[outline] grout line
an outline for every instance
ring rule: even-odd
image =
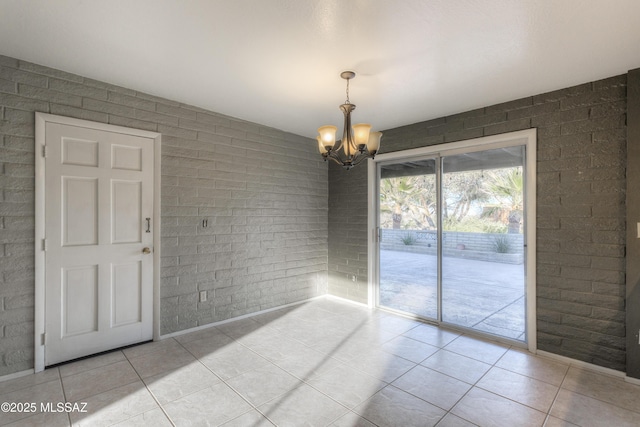
[[[142,378],[131,362],[128,356],[123,352],[125,358],[140,380],[149,394],[151,396],[172,426],[176,427],[176,425],[171,418],[167,412],[164,407],[159,401],[153,392],[149,388],[145,381]],[[141,414],[137,414],[136,417]],[[131,419],[132,417],[127,418]]]
[[[602,376],[607,377],[615,381],[619,381],[623,384],[629,384],[619,377],[614,377],[606,373],[594,371],[580,366],[569,365],[562,382],[559,388],[559,391],[563,389],[571,393],[573,393],[601,402],[605,404],[610,405],[623,410],[635,413],[640,414],[640,409],[638,411],[620,406],[612,401],[607,401],[600,398],[585,394],[579,391],[578,391],[563,387],[571,369],[574,368],[578,370],[585,371],[592,375],[598,375]]]
[[[267,419],[272,424],[277,425],[268,416],[258,409],[258,406],[254,404],[246,397],[232,386],[228,381],[250,372],[255,371],[261,367],[254,368],[227,379],[224,379],[219,376],[210,368],[205,364],[180,342],[177,342],[188,352],[203,366],[219,379],[226,386],[247,403],[250,407],[248,410],[229,420],[230,421],[234,420],[254,410]],[[260,357],[277,368],[290,375],[294,376],[278,366],[273,362],[242,343],[235,338],[219,330],[219,332],[233,340],[231,344],[238,344]],[[274,399],[278,398],[291,390],[281,394],[263,403],[267,403]],[[188,394],[189,395],[197,393],[203,390],[199,390]],[[259,330],[267,326],[262,324],[258,330]],[[212,338],[210,337],[204,337],[203,339]],[[186,396],[181,396],[180,399]],[[296,388],[295,386],[292,390]]]
[[[563,387],[562,387],[568,375],[571,366],[569,365],[566,370],[563,376],[562,380],[558,386],[557,390],[550,406],[549,407],[543,426],[546,425],[546,424],[551,416],[551,412],[558,398],[559,394]]]
[[[512,347],[513,346],[509,346],[509,347],[502,356],[495,361],[487,371],[478,378],[471,386],[456,402],[447,412],[447,414],[452,414],[450,415],[455,416],[471,423],[474,424],[473,422],[457,415],[452,413],[451,410],[453,410],[471,391],[477,387],[478,388],[482,390],[485,390],[481,388],[477,386],[477,385],[496,365]],[[469,358],[469,356],[463,355],[461,355],[457,353],[454,353],[461,356]],[[475,360],[477,359],[470,358],[470,359]],[[487,362],[484,362],[480,361],[480,362],[485,363]],[[442,419],[438,422],[442,421]],[[451,377],[454,378],[456,377]],[[518,403],[520,402],[515,402]]]
[[[63,394],[64,402],[68,402],[64,385],[59,367],[54,368],[57,370],[58,377]],[[69,424],[70,427],[72,426],[71,418],[70,416],[70,412],[67,412],[67,417]]]
[[[383,386],[352,408],[343,404],[324,392],[315,387],[310,382],[317,378],[321,378],[330,371],[325,372],[319,375],[313,375],[317,370],[320,365],[308,368],[306,374],[302,375],[297,375],[284,368],[279,366],[278,362],[265,357],[259,352],[250,347],[250,344],[245,344],[221,330],[217,330],[225,337],[228,337],[233,340],[219,348],[239,344],[243,349],[247,350],[268,362],[263,366],[273,366],[297,380],[294,387],[268,400],[260,405],[261,406],[269,402],[273,402],[279,399],[281,400],[292,394],[305,385],[347,410],[335,418],[332,422],[350,413],[366,419],[371,422],[369,419],[357,413],[354,409],[369,401],[372,397],[391,386],[444,411],[444,415],[438,422],[438,426],[448,414],[463,419],[465,419],[451,412],[473,389],[477,389],[485,391],[506,400],[513,402],[541,413],[545,414],[544,422],[546,423],[551,415],[551,411],[557,401],[560,391],[565,386],[571,366],[581,370],[580,366],[567,365],[563,363],[532,354],[531,357],[544,359],[550,362],[566,365],[566,370],[560,383],[556,390],[555,395],[546,413],[530,406],[512,399],[484,389],[478,386],[479,382],[488,375],[491,370],[497,367],[498,363],[511,351],[521,351],[520,347],[508,346],[502,343],[495,344],[505,349],[504,353],[496,360],[492,363],[483,362],[467,355],[453,352],[456,356],[468,358],[475,361],[489,365],[488,369],[472,383],[464,381],[450,375],[421,364],[442,351],[450,351],[445,348],[458,338],[465,335],[460,335],[453,340],[448,342],[441,346],[431,344],[403,335],[419,325],[415,326],[408,331],[401,332],[388,331],[380,327],[378,323],[374,322],[378,317],[368,317],[358,318],[359,322],[350,327],[354,330],[348,329],[340,332],[340,336],[344,338],[339,340],[337,344],[332,345],[333,351],[327,352],[319,350],[291,336],[286,334],[286,328],[283,333],[278,330],[271,328],[279,333],[309,349],[322,355],[321,364],[327,363],[329,359],[336,360],[338,364],[335,369],[339,366],[376,379]],[[357,366],[353,366],[349,363],[366,353],[358,352],[354,352],[351,358],[346,362],[341,359],[336,359],[332,355],[335,351],[343,345],[348,342],[349,338],[363,327],[373,325],[376,331],[385,333],[389,332],[389,335],[394,335],[390,339],[379,342],[374,339],[365,340],[365,348],[378,351],[383,352],[393,358],[397,357],[402,360],[410,362],[413,366],[403,373],[389,382],[382,380],[376,376],[362,370]],[[469,389],[447,410],[433,403],[427,401],[393,384],[396,381],[416,369],[417,366],[434,371],[463,383],[470,385]],[[417,363],[398,355],[382,350],[382,348],[385,344],[398,338],[410,339],[418,342],[438,348],[435,352],[424,358],[421,362]],[[261,367],[253,367],[247,371],[226,379],[219,377],[213,370],[206,365],[180,341],[174,339],[178,346],[189,354],[217,378],[223,384],[228,387],[244,401],[248,403],[249,408],[228,421],[242,416],[254,410],[273,424],[276,424],[269,416],[269,411],[260,410],[257,405],[253,404],[238,391],[228,383],[231,380]],[[176,426],[163,406],[149,388],[138,372],[131,363],[131,359],[123,352],[124,358],[127,361],[156,403],[173,426]],[[241,335],[240,338],[245,337],[251,333],[264,330],[270,327],[268,323],[260,323],[259,327]],[[501,368],[530,380],[540,381],[546,384],[551,384],[533,377],[512,370],[507,368]],[[59,368],[57,368],[57,380],[60,382],[65,400],[66,400],[66,392],[62,380],[62,374]],[[213,386],[209,385],[195,392],[186,394],[168,403],[170,403]],[[211,336],[207,336],[200,338],[202,340],[215,339],[216,333]],[[585,395],[585,396],[617,407],[615,404]],[[154,350],[137,357],[141,357],[162,350]],[[326,310],[337,316],[349,316],[345,314],[337,314]],[[290,318],[291,312],[287,312],[283,315]],[[109,364],[95,368],[97,369],[112,365],[110,362]],[[91,370],[86,370],[73,375],[75,375]],[[629,411],[634,412],[626,408],[621,408]],[[339,317],[334,320],[339,322]],[[522,353],[528,356],[528,353]],[[574,392],[581,395],[582,393]],[[70,425],[71,421],[68,416]],[[574,391],[564,388],[572,392]],[[275,407],[270,409],[275,410]]]

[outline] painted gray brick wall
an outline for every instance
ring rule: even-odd
[[[627,187],[626,198],[627,217],[626,264],[626,295],[627,363],[626,373],[628,377],[640,378],[640,344],[638,340],[640,333],[640,274],[640,242],[637,225],[640,220],[640,170],[638,166],[640,162],[640,68],[628,71],[627,78],[627,168],[626,183]]]
[[[385,131],[381,146],[384,153],[531,128],[538,129],[537,228],[537,311],[538,347],[543,350],[619,370],[625,370],[625,257],[626,74],[556,91]],[[367,293],[366,167],[345,171],[332,165],[329,171],[329,293],[366,303]],[[356,283],[348,277],[354,274],[358,276]]]
[[[33,368],[34,311],[34,112],[44,112],[153,131],[162,132],[162,226],[161,333],[165,334],[305,299],[327,293],[327,166],[317,154],[315,141],[223,115],[19,60],[0,56],[0,291],[0,376]],[[208,302],[198,303],[199,291],[207,291]],[[202,219],[207,219],[209,227],[202,227]]]
[[[329,244],[329,265],[328,269],[329,283],[328,289],[330,294],[366,304],[368,294],[367,283],[368,267],[367,240],[367,166],[363,164],[348,171],[344,171],[341,167],[331,162],[329,168],[329,212],[328,216],[329,230],[328,236]]]

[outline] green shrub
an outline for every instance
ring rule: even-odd
[[[497,253],[508,253],[510,249],[510,244],[509,239],[505,236],[499,236],[494,239],[494,243],[493,244],[494,248]]]
[[[411,245],[415,244],[417,239],[414,233],[409,232],[402,236],[402,242],[406,245]]]

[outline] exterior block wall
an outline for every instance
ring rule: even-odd
[[[621,371],[625,370],[625,230],[626,107],[626,74],[602,80],[385,131],[382,141],[381,153],[403,150],[537,127],[537,324],[539,349]],[[329,293],[363,303],[367,302],[367,225],[366,166],[346,171],[332,164],[329,170]]]
[[[33,368],[34,318],[34,112],[43,112],[158,132],[162,133],[161,190],[162,237],[161,284],[161,333],[165,334],[325,294],[327,289],[327,167],[318,154],[315,141],[281,131],[146,94],[0,55],[0,376]],[[207,291],[208,299],[203,303],[198,302],[199,291]],[[203,219],[208,219],[208,227],[202,228]]]
[[[443,231],[442,236],[442,245],[443,249],[451,249],[479,251],[490,253],[497,253],[496,244],[498,239],[507,243],[507,247],[505,253],[523,253],[524,249],[523,245],[524,235],[517,233],[484,233]],[[381,245],[397,246],[408,246],[404,241],[408,236],[416,240],[409,245],[413,246],[424,246],[431,248],[436,249],[438,243],[436,230],[427,230],[429,231],[417,230],[393,229],[381,228],[380,233],[380,241]]]

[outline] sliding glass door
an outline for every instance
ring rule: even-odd
[[[523,215],[524,185],[523,173],[524,151],[522,146],[474,152],[442,157],[442,206],[441,213],[443,228],[442,273],[442,321],[448,323],[520,341],[525,341],[525,291]]]
[[[427,319],[437,319],[438,307],[438,260],[437,256],[438,238],[436,159],[431,158],[422,160],[380,165],[379,195],[380,199],[380,257],[379,304],[398,311],[412,313]]]
[[[377,278],[376,301],[378,306],[432,321],[520,342],[527,342],[527,299],[534,295],[527,289],[527,180],[526,145],[520,139],[510,143],[457,146],[429,155],[400,157],[396,154],[393,160],[379,160],[376,165],[377,241]]]

